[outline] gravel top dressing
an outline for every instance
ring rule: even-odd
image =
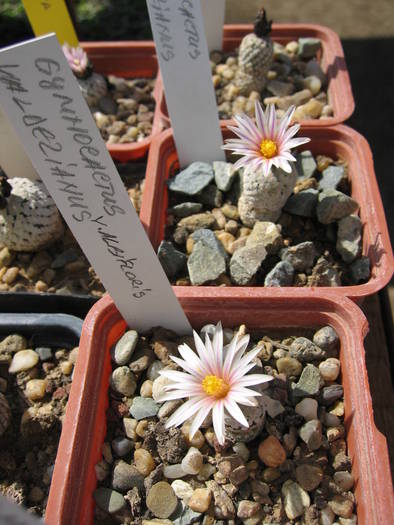
[[[21,292],[30,291],[63,294],[80,294],[101,297],[105,291],[94,270],[84,255],[69,229],[61,225],[61,237],[56,240],[48,233],[48,246],[44,249],[29,252],[25,251],[15,251],[6,246],[0,245],[0,292]],[[130,162],[128,163],[117,163],[117,168],[137,212],[140,210],[146,166],[146,162]],[[42,227],[37,238],[42,239]],[[5,236],[6,242],[10,239]]]
[[[316,331],[295,329],[253,334],[247,350],[260,346],[251,372],[271,375],[274,379],[254,388],[260,393],[255,407],[240,406],[249,424],[249,428],[242,427],[230,416],[226,417],[225,442],[220,445],[212,426],[210,413],[190,440],[189,432],[192,419],[185,421],[182,426],[165,428],[168,419],[182,404],[184,400],[159,401],[170,381],[158,372],[165,370],[181,370],[169,356],[178,356],[178,345],[185,343],[194,351],[193,337],[179,337],[166,329],[156,328],[143,335],[131,330],[125,333],[112,350],[113,369],[110,381],[106,439],[102,447],[102,458],[95,467],[98,484],[95,493],[95,524],[189,525],[193,523],[208,525],[304,524],[311,525],[338,523],[350,525],[356,523],[351,466],[345,439],[343,390],[340,379],[339,340],[335,331],[328,325]],[[234,330],[225,328],[222,334],[226,345],[237,332],[242,337],[247,332],[244,325]],[[216,331],[212,324],[201,329],[211,335]]]
[[[248,185],[242,183],[243,169],[236,170],[231,163],[219,162],[195,162],[168,181],[169,199],[165,237],[158,249],[158,256],[171,282],[177,285],[234,286],[345,286],[366,282],[370,275],[370,260],[362,254],[362,224],[358,214],[358,203],[350,197],[350,182],[347,175],[348,167],[340,158],[333,159],[323,155],[314,155],[309,151],[298,152],[293,174],[263,177],[260,173]],[[242,215],[246,200],[259,185],[260,196],[247,212]],[[250,218],[257,208],[263,219]],[[244,196],[240,196],[242,184]]]
[[[35,514],[44,515],[61,431],[62,421],[71,387],[72,375],[79,348],[68,350],[61,348],[32,346],[26,338],[18,334],[11,334],[0,340],[0,493],[15,503],[22,505]]]

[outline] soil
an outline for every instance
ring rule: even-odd
[[[78,348],[72,350],[61,348],[35,348],[20,335],[15,336],[26,343],[19,346],[42,352],[44,352],[35,367],[16,373],[9,373],[9,363],[16,352],[7,352],[4,338],[0,343],[0,390],[5,396],[11,410],[9,426],[0,437],[0,492],[13,502],[24,506],[32,513],[44,516],[61,430],[62,421],[71,387],[73,367],[77,356]],[[45,391],[38,394],[39,400],[27,392],[26,385],[32,379],[45,380]]]
[[[10,257],[6,257],[2,263],[0,259],[0,292],[29,292],[63,294],[79,294],[100,297],[105,293],[105,289],[70,231],[66,226],[64,236],[43,251],[30,253],[24,252],[10,252]],[[146,166],[146,162],[131,162],[127,163],[116,163],[117,168],[135,208],[139,212],[141,204]],[[16,268],[14,279],[10,282],[4,277],[10,268]],[[33,266],[36,270],[28,271]]]
[[[273,253],[268,253],[249,285],[256,286],[264,286],[267,275],[281,259],[281,249],[295,246],[305,242],[312,241],[316,250],[316,254],[313,265],[305,270],[295,272],[292,284],[287,282],[286,286],[345,286],[365,282],[370,278],[365,275],[360,279],[356,278],[350,263],[344,261],[336,249],[337,235],[337,223],[321,224],[316,217],[303,217],[284,210],[276,223],[281,231],[283,245]],[[239,194],[239,182],[236,180],[228,192],[222,192],[222,206],[203,205],[199,213],[214,214],[216,219],[221,213],[223,224],[216,223],[212,226],[203,226],[203,228],[211,228],[223,245],[229,258],[243,245],[239,239],[245,237],[245,242],[252,229],[244,227],[236,211]],[[197,194],[195,197],[169,191],[169,202],[167,212],[167,221],[164,240],[171,242],[176,249],[190,257],[195,245],[191,231],[185,233],[179,224],[182,218],[176,216],[172,210],[178,203],[198,201],[202,202]],[[292,196],[309,189],[316,189],[321,178],[321,172],[329,166],[343,166],[346,174],[336,189],[347,195],[351,195],[351,188],[347,173],[346,163],[340,159],[331,159],[322,155],[316,157],[317,169],[314,175],[306,180],[298,180]],[[173,284],[187,286],[192,284],[186,263],[175,275],[167,274]],[[237,284],[232,277],[227,263],[226,272],[213,281],[206,281],[203,285],[214,286],[236,286]],[[229,204],[235,216],[230,217],[225,209]],[[333,277],[327,278],[327,271]],[[231,230],[232,236],[227,235]],[[355,260],[360,260],[360,256]]]
[[[274,376],[274,380],[264,384],[263,393],[266,413],[256,437],[247,440],[254,424],[238,438],[227,436],[225,445],[219,445],[213,432],[211,421],[208,417],[191,441],[188,436],[189,419],[182,427],[165,429],[166,418],[180,405],[172,401],[163,404],[156,416],[133,413],[134,395],[152,404],[161,377],[157,374],[160,368],[177,368],[169,358],[182,342],[194,349],[192,338],[180,338],[170,331],[157,328],[140,337],[134,352],[121,367],[134,370],[135,394],[125,396],[116,391],[113,382],[109,392],[109,407],[107,413],[107,434],[102,448],[103,457],[96,467],[99,488],[95,491],[97,525],[121,523],[137,525],[159,517],[172,520],[164,523],[210,523],[214,525],[251,523],[284,524],[301,522],[311,524],[320,523],[323,514],[356,520],[352,488],[351,461],[346,452],[345,429],[343,425],[344,401],[339,372],[339,339],[332,328],[324,326],[321,330],[290,329],[273,332],[254,333],[248,349],[261,346],[253,371]],[[188,450],[198,449],[204,460],[198,474],[167,477],[165,469],[178,467]],[[197,489],[207,489],[212,494],[206,511],[193,511],[190,496]],[[304,506],[298,509],[297,519],[293,522],[291,506],[286,500],[285,494],[289,485],[302,497]],[[137,355],[150,355],[150,361],[136,371]],[[174,513],[163,516],[175,493],[178,502]],[[315,387],[305,386],[304,381],[312,368],[314,376]],[[238,330],[245,334],[245,326],[226,332],[227,341]],[[109,495],[117,502],[118,510],[108,509]],[[337,370],[333,375],[326,368],[328,362],[336,364]],[[158,485],[166,492],[167,499],[161,503]],[[307,414],[300,400],[312,406],[312,413]],[[153,504],[149,495],[153,488],[158,495]],[[307,438],[305,431],[312,425],[315,429]],[[113,371],[120,366],[113,362]],[[116,345],[112,355],[116,359]]]

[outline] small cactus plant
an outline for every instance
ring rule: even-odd
[[[6,206],[0,210],[0,244],[7,246],[10,250],[31,252],[41,249],[59,239],[65,233],[62,219],[53,200],[44,185],[41,181],[34,181],[24,178],[10,178],[8,182],[12,189],[6,200]]]
[[[69,65],[75,76],[79,84],[82,93],[89,107],[95,108],[97,105],[100,99],[106,95],[108,90],[106,80],[102,75],[95,73],[86,53],[81,47],[72,48],[66,42],[62,48]]]
[[[279,218],[282,208],[293,191],[297,178],[296,170],[292,164],[296,159],[291,153],[291,149],[308,142],[310,138],[294,138],[300,127],[299,123],[289,127],[295,110],[294,106],[289,109],[282,118],[278,118],[274,106],[270,104],[265,112],[257,101],[255,107],[255,117],[256,123],[246,115],[239,115],[235,117],[238,127],[228,126],[239,138],[227,140],[223,148],[231,151],[240,156],[233,168],[244,168],[241,178],[241,193],[238,203],[238,209],[242,222],[249,227],[253,227],[256,221],[275,221]]]
[[[257,15],[254,27],[254,33],[249,34],[244,37],[239,48],[238,67],[234,83],[238,88],[241,95],[248,96],[253,91],[261,92],[265,85],[267,80],[267,75],[273,60],[273,44],[269,34],[271,30],[272,21],[268,21],[266,15],[266,11],[262,8]]]

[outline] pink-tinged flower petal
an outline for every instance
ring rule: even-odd
[[[185,421],[190,418],[201,408],[206,405],[206,398],[197,398],[197,397],[187,401],[176,410],[168,419],[166,424],[166,428],[173,426],[179,426]]]
[[[297,147],[303,144],[310,142],[310,139],[308,138],[292,138],[294,139],[290,139],[287,143],[288,147]]]
[[[170,392],[164,393],[160,395],[157,399],[158,402],[162,403],[168,401],[179,399],[184,399],[182,398],[190,397],[190,392],[182,391],[172,391]]]
[[[275,106],[270,104],[264,112],[260,105],[256,101],[255,108],[255,116],[256,124],[246,115],[237,115],[234,118],[238,126],[229,126],[230,130],[240,138],[236,139],[228,139],[223,147],[226,150],[231,150],[234,154],[242,156],[234,165],[237,169],[243,167],[253,170],[262,168],[262,172],[263,176],[268,176],[273,165],[289,174],[292,171],[289,162],[294,162],[295,158],[289,153],[292,148],[310,141],[306,138],[291,139],[299,130],[300,126],[296,124],[288,128],[294,115],[295,107],[290,107],[282,118],[277,118]],[[270,158],[266,158],[261,151],[261,145],[263,140],[272,140],[276,146],[276,154]]]
[[[216,327],[213,339],[213,348],[216,358],[216,362],[218,370],[221,371],[223,364],[223,332],[221,323],[219,322]]]
[[[197,368],[195,366],[195,368],[190,364],[184,360],[176,357],[177,356],[170,356],[171,360],[186,371],[186,372],[199,379],[200,381],[206,374],[201,373],[201,367]]]
[[[207,399],[205,404],[198,412],[195,416],[189,430],[189,439],[191,440],[206,418],[213,407],[214,403],[214,401],[209,399]]]
[[[220,445],[223,445],[225,441],[225,435],[224,412],[224,404],[222,400],[218,400],[213,406],[213,412],[212,417],[214,430],[218,441]]]
[[[238,406],[232,399],[225,399],[224,404],[225,408],[230,415],[238,422],[245,427],[249,427],[248,421],[246,419],[240,408]]]
[[[268,135],[266,118],[265,117],[264,112],[259,102],[255,100],[255,111],[256,123],[259,130],[263,138]]]
[[[265,374],[248,374],[250,375],[246,375],[242,378],[237,381],[237,387],[240,386],[244,387],[249,386],[261,384],[265,382],[270,381],[274,378],[273,377]]]
[[[178,347],[179,353],[185,362],[186,361],[188,365],[192,367],[194,371],[198,374],[200,373],[206,375],[207,371],[206,367],[196,353],[187,345],[183,344]]]
[[[210,369],[210,362],[203,342],[197,333],[197,332],[193,331],[193,333],[196,349],[199,357],[202,363],[205,368]]]
[[[172,370],[171,370],[164,369],[159,371],[159,374],[175,382],[181,382],[185,383],[185,382],[191,385],[200,384],[200,380],[195,377],[183,372]]]
[[[247,398],[239,394],[232,396],[227,396],[226,400],[227,399],[234,399],[235,402],[242,405],[254,407],[258,406],[258,403],[254,397]]]
[[[257,397],[261,396],[261,393],[245,387],[236,385],[232,387],[231,391],[231,395],[240,395],[248,398],[251,397]]]
[[[280,140],[282,139],[285,132],[287,128],[290,123],[296,108],[295,106],[290,106],[283,117],[282,116],[281,122],[278,128],[277,138]]]

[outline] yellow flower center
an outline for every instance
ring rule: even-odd
[[[215,375],[207,375],[202,382],[202,386],[204,390],[207,394],[215,397],[218,399],[224,398],[230,390],[230,386],[221,378],[220,378]]]
[[[78,59],[74,59],[73,61],[75,65],[79,65],[80,64],[80,60]]]
[[[260,150],[262,154],[266,159],[270,159],[276,155],[278,150],[277,145],[275,142],[270,139],[263,139],[260,145]]]

